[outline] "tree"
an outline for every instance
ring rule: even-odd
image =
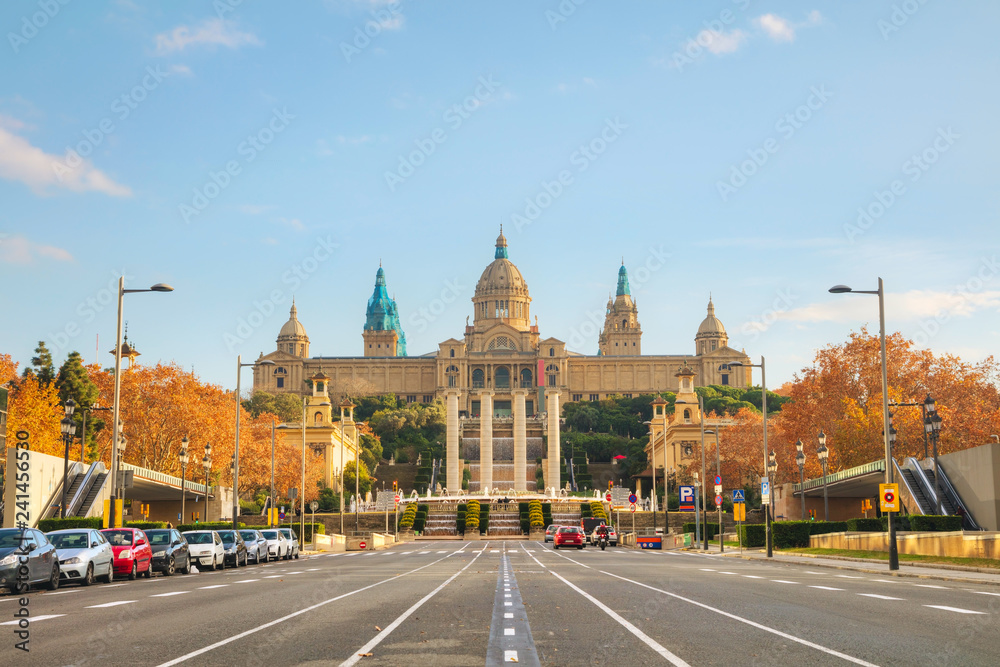
[[[64,455],[60,423],[64,413],[54,383],[40,383],[30,376],[15,386],[9,398],[7,432],[13,434],[20,430],[30,432],[30,450],[59,457]],[[17,440],[12,437],[7,437],[8,447],[13,447]]]
[[[18,375],[17,371],[19,364],[13,360],[10,354],[0,354],[0,385],[4,385],[10,382],[16,382],[18,378]]]
[[[354,494],[355,486],[355,461],[345,462],[343,480],[344,478],[345,500]],[[371,481],[368,469],[363,459],[360,463],[360,478],[358,482],[360,496],[363,498],[371,488]]]
[[[39,341],[38,345],[35,350],[36,355],[31,360],[32,366],[25,369],[25,378],[32,374],[41,384],[49,384],[55,380],[55,371],[51,354],[47,348],[44,341]]]
[[[244,409],[255,417],[263,413],[270,413],[276,416],[281,423],[293,422],[301,420],[302,410],[302,400],[297,394],[285,393],[274,394],[257,389],[249,398],[242,401]]]
[[[91,380],[78,352],[73,350],[61,366],[55,383],[59,393],[60,401],[64,404],[71,399],[76,403],[77,409],[72,417],[77,425],[77,433],[88,441],[92,440],[92,436],[95,431],[97,415],[90,413],[86,424],[87,434],[81,432],[84,412],[82,408],[92,406],[98,400],[100,392],[96,384]]]

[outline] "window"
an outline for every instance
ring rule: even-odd
[[[599,394],[590,394],[589,396],[589,400],[593,402],[599,401]]]
[[[423,403],[428,404],[432,402],[433,400],[433,396],[431,395],[423,395],[422,400]]]
[[[510,388],[510,370],[505,367],[500,367],[495,370],[494,377],[494,386],[497,388],[503,388],[505,389]]]
[[[685,408],[683,414],[683,418],[685,423],[691,423],[691,414],[690,409]]]
[[[721,379],[721,383],[724,387],[729,385],[729,375],[727,374],[722,374]]]
[[[323,419],[323,417],[322,412],[316,412],[314,415],[314,423],[317,424],[322,423]]]
[[[448,387],[456,387],[457,385],[457,377],[454,375],[449,375],[448,378]]]
[[[717,341],[714,341],[714,339],[711,343],[711,347],[712,351],[715,351],[717,347]]]
[[[633,397],[631,393],[625,393],[627,394],[623,394],[623,397],[627,399],[631,399]]]
[[[521,388],[532,388],[532,373],[530,369],[525,368],[520,372],[521,380]]]
[[[554,348],[551,348],[550,346],[549,352],[549,356],[552,357],[554,356]]]
[[[623,319],[622,322],[622,329],[624,329],[628,327],[628,321],[627,319]]]
[[[416,396],[414,395],[407,395],[406,400],[407,403],[415,403],[416,401]]]
[[[572,397],[572,401],[578,402],[582,400],[582,394],[573,394]]]
[[[485,384],[485,374],[483,369],[475,369],[472,374],[472,378],[473,388],[484,388]]]
[[[450,349],[450,357],[452,357],[452,359],[455,355],[455,351],[452,347],[452,349]]]
[[[276,383],[277,388],[283,388],[284,386],[284,379],[283,377],[280,377],[276,378]]]

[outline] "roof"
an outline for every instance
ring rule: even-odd
[[[285,338],[294,338],[303,337],[308,338],[305,328],[297,319],[297,309],[293,298],[289,319],[281,328],[278,335],[279,340]]]

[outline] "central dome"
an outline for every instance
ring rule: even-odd
[[[496,241],[495,260],[486,267],[477,284],[475,292],[476,297],[528,296],[528,288],[519,269],[508,259],[507,242],[502,230]]]

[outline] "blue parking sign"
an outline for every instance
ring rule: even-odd
[[[692,485],[681,485],[679,488],[679,510],[683,512],[694,512],[695,494],[695,487]]]

